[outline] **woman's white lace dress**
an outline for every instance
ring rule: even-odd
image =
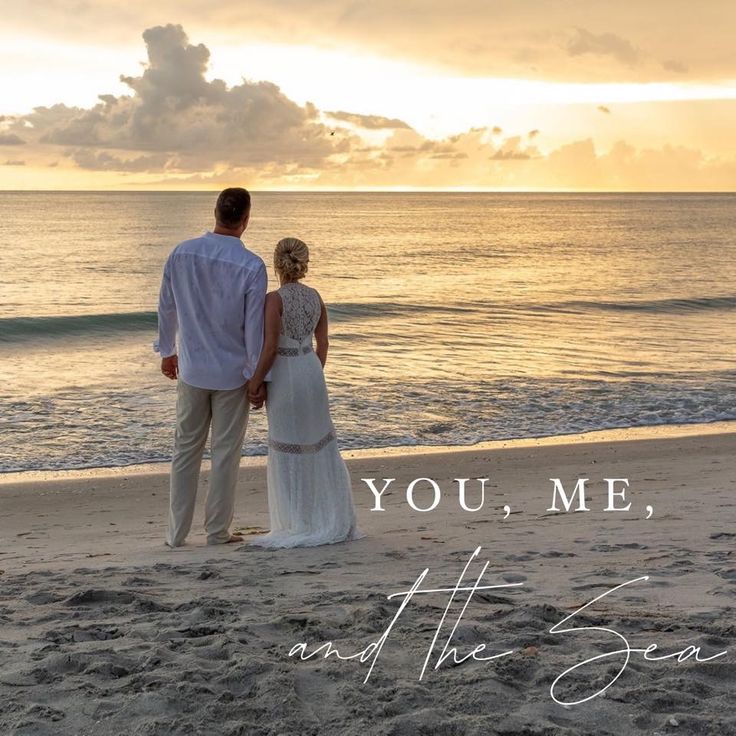
[[[322,366],[312,347],[312,337],[321,314],[321,302],[316,290],[298,282],[284,285],[278,291],[282,300],[282,325],[277,356],[272,368],[266,405],[269,429],[267,476],[271,533],[252,537],[252,544],[267,547],[313,546],[341,542],[361,536],[357,529],[348,471],[338,449],[335,430],[330,415],[327,390]]]

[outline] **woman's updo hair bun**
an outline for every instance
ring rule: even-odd
[[[309,255],[309,250],[307,245],[302,241],[293,237],[288,237],[279,241],[275,249],[274,256],[274,265],[278,274],[284,278],[291,280],[298,280],[303,278],[306,274],[308,269]]]

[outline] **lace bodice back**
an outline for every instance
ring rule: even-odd
[[[321,315],[321,301],[317,291],[299,282],[285,284],[279,288],[278,292],[282,300],[282,315],[281,334],[301,342],[312,335]]]

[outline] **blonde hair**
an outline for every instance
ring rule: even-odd
[[[274,257],[274,265],[276,270],[279,275],[287,279],[294,280],[298,280],[304,277],[307,273],[309,260],[309,250],[307,245],[302,241],[293,237],[288,237],[279,241],[275,248]]]

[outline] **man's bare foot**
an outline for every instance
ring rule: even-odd
[[[209,545],[217,545],[224,544],[239,543],[244,541],[243,535],[236,533],[231,533],[228,539],[223,541],[208,538],[207,543]]]

